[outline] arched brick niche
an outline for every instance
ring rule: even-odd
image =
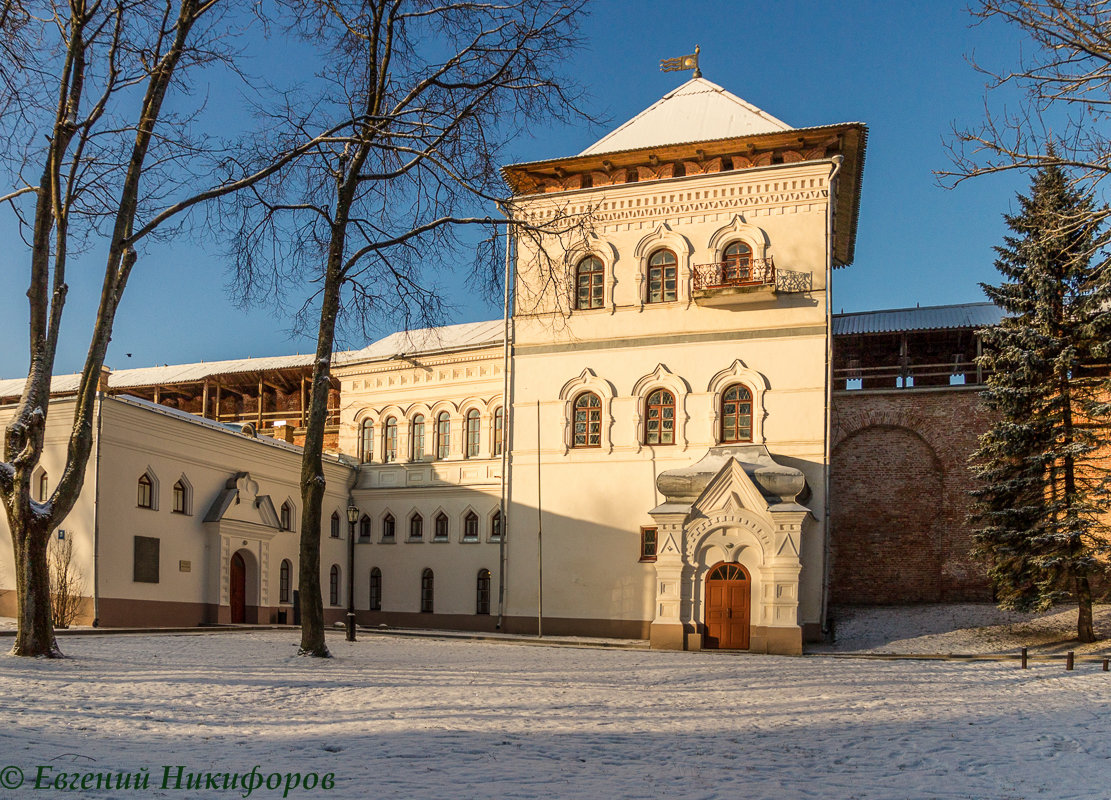
[[[840,442],[832,454],[832,494],[837,500],[832,509],[833,538],[831,552],[833,566],[831,599],[835,604],[938,601],[941,595],[940,587],[943,533],[938,527],[944,482],[940,463],[932,448],[916,432],[900,426],[873,425],[858,430]]]
[[[991,594],[983,566],[970,557],[971,531],[967,518],[972,504],[968,493],[975,483],[966,464],[989,420],[976,391],[958,390],[929,392],[839,393],[834,398],[831,475],[831,602],[836,605],[991,600]]]

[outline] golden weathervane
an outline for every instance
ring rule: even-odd
[[[700,49],[697,44],[693,54],[667,59],[660,60],[660,69],[665,72],[674,71],[684,71],[693,69],[693,77],[698,78],[703,77],[699,67],[699,57]]]

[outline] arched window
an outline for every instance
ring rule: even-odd
[[[287,559],[283,559],[280,568],[279,599],[279,603],[289,603],[291,596],[291,579],[292,567],[291,562]]]
[[[362,540],[370,540],[372,532],[371,529],[371,520],[369,516],[363,515],[360,520],[359,537]]]
[[[476,593],[476,614],[481,615],[488,615],[490,612],[490,600],[491,574],[488,569],[480,569],[477,576]]]
[[[369,610],[374,611],[381,611],[382,589],[382,574],[379,568],[375,567],[370,571],[369,592]]]
[[[361,424],[360,429],[360,442],[359,446],[360,460],[363,464],[371,461],[373,456],[373,421],[369,419],[365,419]]]
[[[436,419],[435,440],[435,448],[436,458],[441,460],[447,458],[450,452],[450,416],[447,411],[443,411],[438,414]]]
[[[649,258],[647,302],[652,303],[675,301],[677,297],[677,259],[674,253],[666,249],[657,251]]]
[[[477,541],[479,537],[479,520],[477,515],[472,511],[467,513],[464,519],[463,541]]]
[[[579,262],[576,268],[576,308],[580,310],[602,308],[604,304],[604,268],[601,260],[594,256],[588,256]]]
[[[433,570],[426,568],[422,571],[421,582],[420,612],[425,613],[432,613],[434,607],[433,603],[434,597],[434,579]]]
[[[293,508],[291,502],[287,501],[282,504],[280,511],[280,526],[281,530],[288,531],[292,531]]]
[[[338,565],[332,565],[330,572],[330,577],[329,588],[330,586],[329,599],[330,605],[337,606],[340,604],[339,594],[340,590],[340,569]]]
[[[37,490],[37,498],[39,502],[46,502],[49,495],[49,482],[48,475],[44,470],[38,475]]]
[[[138,507],[142,508],[153,509],[153,483],[149,475],[144,474],[138,479],[137,490],[137,503]],[[45,472],[43,478],[45,481]]]
[[[187,510],[187,489],[183,481],[179,479],[174,484],[172,488],[173,496],[173,505],[172,509],[173,513],[185,514]]]
[[[472,458],[478,456],[480,445],[480,415],[478,409],[471,409],[467,414],[465,420],[465,457]]]
[[[395,538],[395,519],[392,514],[388,514],[383,518],[382,533],[382,540],[384,541],[393,542]]]
[[[504,446],[504,437],[505,415],[503,406],[494,410],[493,421],[493,432],[492,453],[495,457],[502,455]]]
[[[741,242],[733,242],[725,250],[723,254],[723,283],[730,285],[745,283],[751,281],[752,251],[748,244]]]
[[[422,415],[418,415],[413,418],[411,425],[410,446],[410,460],[415,461],[423,461],[425,454],[425,417]]]
[[[383,460],[386,464],[397,460],[398,427],[396,418],[391,416],[384,422],[383,445]]]
[[[650,393],[646,401],[645,414],[645,443],[651,445],[670,445],[675,443],[675,399],[671,392],[663,389],[659,389]]]
[[[502,534],[502,528],[503,518],[500,510],[493,515],[491,522],[490,538],[494,541],[500,541]]]
[[[333,511],[330,521],[330,534],[331,538],[336,539],[340,538],[340,518],[338,512]]]
[[[439,541],[447,541],[449,537],[449,521],[447,516],[442,512],[435,517],[434,524],[434,540]]]
[[[578,448],[601,447],[601,401],[595,393],[585,392],[575,398],[573,406],[573,437],[572,446]]]
[[[729,443],[748,442],[752,440],[752,395],[748,388],[738,383],[726,388],[722,395],[721,406],[721,429],[720,443]]]
[[[410,523],[409,540],[421,540],[423,537],[423,518],[419,513],[415,513],[410,519]]]

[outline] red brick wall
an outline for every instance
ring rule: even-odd
[[[922,391],[907,390],[838,392],[834,394],[831,477],[831,603],[836,604],[880,604],[991,600],[991,593],[983,567],[968,556],[972,543],[967,517],[973,480],[966,463],[989,419],[975,391],[962,389]]]

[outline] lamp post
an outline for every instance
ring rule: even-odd
[[[346,641],[351,642],[356,641],[355,630],[354,581],[354,556],[355,526],[359,518],[359,508],[350,503],[346,511],[349,525],[348,548],[348,564],[346,634]]]

